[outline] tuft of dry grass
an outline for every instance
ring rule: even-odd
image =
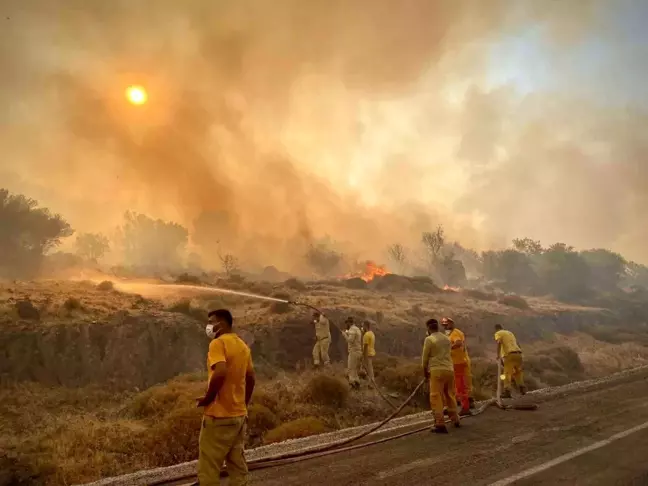
[[[527,301],[522,297],[515,295],[505,295],[498,298],[497,302],[501,304],[520,309],[529,309],[529,305]]]
[[[346,403],[349,396],[349,389],[348,384],[336,377],[323,374],[318,374],[309,381],[304,391],[304,398],[314,404],[337,408],[343,407]]]
[[[473,299],[485,301],[497,301],[497,295],[493,293],[485,292],[479,290],[473,289],[465,289],[461,291],[465,296]]]
[[[323,433],[329,430],[325,423],[321,419],[314,417],[303,417],[283,424],[269,431],[264,438],[264,443],[269,444],[277,442],[281,442],[286,440],[300,438]]]
[[[112,281],[105,280],[105,281],[100,282],[97,286],[97,290],[102,291],[110,291],[114,290],[114,285]]]

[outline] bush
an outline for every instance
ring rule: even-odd
[[[167,311],[176,313],[180,313],[191,317],[195,319],[203,321],[207,319],[207,313],[204,309],[194,308],[191,304],[191,299],[183,299],[168,307]]]
[[[277,314],[282,314],[290,312],[292,310],[292,306],[285,302],[273,302],[270,308],[270,312]],[[281,292],[277,292],[271,296],[278,299],[286,300],[290,300],[291,298],[289,294]]]
[[[390,367],[384,368],[378,376],[378,382],[390,390],[408,396],[412,393],[419,384],[423,378],[421,366],[419,363],[409,362]],[[422,387],[414,398],[412,404],[421,407],[427,407],[429,404],[429,399],[425,390],[427,387]]]
[[[261,405],[265,407],[271,411],[276,413],[278,410],[279,402],[276,397],[257,387],[254,391],[251,401],[252,404],[256,404]]]
[[[357,277],[353,277],[355,278],[346,279],[344,282],[345,286],[350,289],[362,290],[367,288],[367,282],[361,278]]]
[[[293,290],[300,291],[300,292],[305,291],[307,290],[307,286],[302,282],[299,280],[295,278],[288,278],[284,283],[285,286]]]
[[[305,389],[304,394],[305,399],[315,404],[339,408],[344,406],[349,396],[349,389],[346,383],[335,377],[321,374],[313,377],[308,383]]]
[[[489,293],[478,290],[470,289],[464,289],[462,292],[465,296],[476,300],[491,301],[497,301],[497,296],[493,293]]]
[[[266,432],[279,426],[281,422],[277,416],[269,409],[263,405],[257,404],[251,404],[248,409],[248,420],[249,432],[251,437],[259,437],[266,433]]]
[[[323,433],[327,431],[327,426],[323,421],[315,417],[304,417],[283,424],[267,432],[264,438],[264,443],[268,444],[286,441],[286,440],[306,437]]]
[[[103,281],[97,285],[97,289],[101,291],[111,291],[114,289],[114,285],[112,281]]]
[[[33,304],[30,299],[26,298],[27,299],[20,300],[15,303],[15,308],[17,313],[19,317],[23,319],[36,320],[40,320],[40,313],[38,309]]]
[[[174,410],[161,420],[156,422],[151,429],[147,430],[143,440],[146,445],[144,449],[149,451],[149,458],[152,466],[169,466],[195,459],[198,455],[198,439],[201,428],[202,410],[192,406]]]
[[[498,299],[498,303],[512,307],[520,309],[529,309],[529,305],[525,299],[519,296],[515,295],[506,295],[502,296]]]
[[[79,310],[82,309],[82,305],[79,299],[78,299],[74,297],[70,297],[65,300],[63,306],[67,311]]]
[[[193,275],[191,275],[185,272],[181,274],[176,277],[175,282],[179,284],[192,284],[197,285],[202,284],[200,277]]]

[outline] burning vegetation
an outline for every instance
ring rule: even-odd
[[[379,265],[369,259],[363,263],[358,263],[358,268],[353,272],[345,275],[343,278],[348,279],[355,278],[359,278],[363,280],[368,283],[372,281],[375,277],[380,276],[384,276],[390,274],[385,265]]]

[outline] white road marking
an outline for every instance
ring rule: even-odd
[[[614,435],[608,438],[572,452],[565,454],[545,463],[509,477],[490,484],[489,486],[505,486],[510,485],[517,481],[527,478],[533,475],[544,471],[594,450],[599,449],[639,431],[648,428],[648,421],[643,423],[625,431]]]

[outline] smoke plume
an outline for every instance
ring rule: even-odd
[[[308,244],[329,234],[347,254],[383,259],[386,246],[396,241],[412,245],[423,232],[443,223],[450,237],[482,249],[522,236],[567,242],[580,247],[604,246],[647,260],[645,210],[648,205],[645,112],[605,102],[596,89],[582,89],[560,78],[560,69],[589,38],[613,37],[605,1],[542,2],[503,0],[306,0],[158,0],[153,2],[118,0],[0,0],[0,100],[7,109],[0,116],[3,156],[0,162],[2,185],[31,196],[64,215],[77,230],[110,232],[127,209],[178,222],[189,229],[192,241],[208,261],[214,262],[216,242],[251,265],[273,264],[291,270]],[[524,97],[514,85],[489,82],[497,44],[532,30],[537,34],[556,66],[556,84]],[[125,103],[124,90],[131,84],[146,86],[150,101],[141,107]],[[624,76],[640,76],[641,62],[635,69],[629,59]]]

